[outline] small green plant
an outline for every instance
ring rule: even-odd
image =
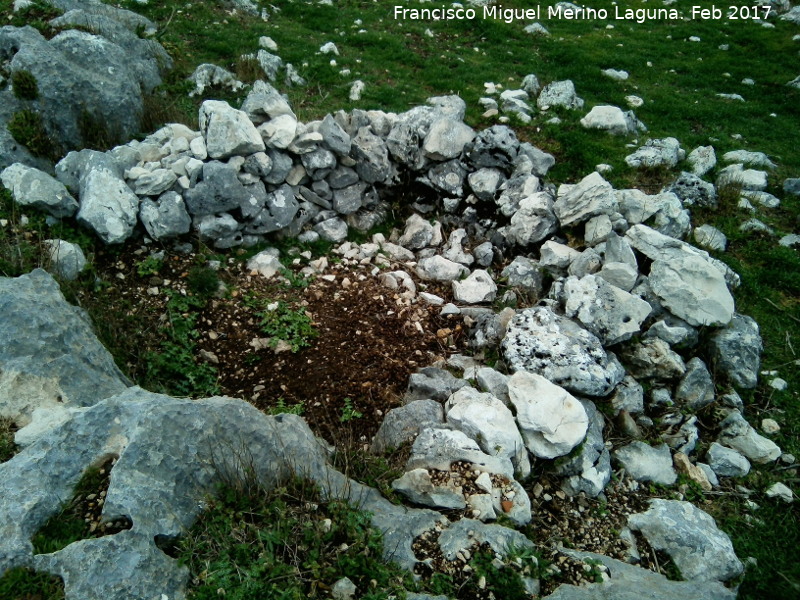
[[[309,284],[309,280],[302,275],[298,274],[291,270],[283,267],[279,272],[285,278],[286,282],[285,287],[295,289],[303,289],[307,288]]]
[[[187,276],[187,285],[190,291],[195,294],[203,297],[207,297],[213,295],[219,290],[220,284],[220,280],[217,271],[207,266],[196,265],[190,269]]]
[[[270,408],[269,413],[273,415],[282,414],[287,414],[302,415],[305,409],[304,403],[300,402],[295,404],[288,404],[283,397],[279,397],[275,406]]]
[[[54,148],[53,142],[45,129],[40,115],[35,111],[28,109],[24,109],[13,114],[8,123],[7,128],[15,140],[26,147],[35,156],[47,158],[55,158],[59,152]]]
[[[36,100],[39,94],[37,82],[33,74],[26,70],[17,70],[11,75],[11,79],[14,95],[18,98],[24,100]]]
[[[344,398],[344,405],[342,408],[340,418],[340,422],[344,423],[350,421],[354,419],[360,419],[364,415],[353,407],[352,399],[348,398]]]
[[[244,298],[245,305],[256,311],[256,315],[260,320],[259,326],[261,331],[270,338],[270,345],[275,349],[281,341],[287,344],[293,353],[311,345],[311,340],[320,334],[313,324],[311,319],[303,309],[294,309],[286,301],[269,302],[269,300],[249,295]]]
[[[163,266],[163,260],[155,256],[152,255],[137,263],[137,274],[142,277],[155,275],[158,274]]]

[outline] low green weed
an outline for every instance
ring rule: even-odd
[[[251,295],[244,298],[245,305],[254,310],[256,315],[260,319],[259,324],[260,331],[270,338],[270,344],[274,348],[282,341],[288,344],[292,352],[295,353],[311,345],[311,340],[319,335],[318,330],[314,327],[311,319],[302,308],[298,309],[293,308],[283,300],[272,302],[264,298],[259,298]]]
[[[170,324],[167,335],[167,339],[162,341],[158,351],[148,352],[145,357],[146,369],[146,379],[149,387],[175,396],[190,397],[203,397],[217,395],[220,389],[217,380],[217,370],[207,363],[198,361],[195,356],[196,340],[199,335],[195,325],[200,311],[205,305],[205,300],[197,296],[183,296],[170,290],[167,306],[167,313]]]
[[[355,409],[351,398],[344,398],[344,404],[341,410],[340,422],[345,423],[350,421],[354,419],[359,419],[363,417],[363,413]]]
[[[192,293],[202,297],[207,297],[216,293],[220,287],[220,280],[218,272],[210,267],[201,265],[190,268],[187,277],[187,287]]]
[[[9,132],[15,140],[26,147],[34,156],[53,159],[57,158],[58,152],[53,141],[45,129],[40,114],[30,109],[24,109],[13,114],[9,120],[7,126]]]
[[[163,260],[155,256],[151,255],[136,264],[137,274],[142,277],[157,275],[163,266]]]
[[[328,598],[333,584],[342,577],[348,577],[356,586],[360,598],[386,598],[403,593],[405,583],[412,584],[411,575],[383,561],[383,550],[380,533],[371,527],[369,514],[357,511],[341,501],[323,501],[316,487],[307,481],[294,479],[274,490],[239,486],[223,488],[194,526],[180,541],[177,548],[178,559],[189,568],[190,576],[187,597],[196,600],[215,600],[221,596],[235,600],[266,598],[285,600],[304,600],[308,598]]]
[[[286,403],[285,398],[279,397],[274,407],[271,407],[268,412],[273,415],[282,414],[287,414],[302,415],[305,410],[305,406],[303,402],[301,402],[294,404],[290,404]]]
[[[28,71],[23,69],[15,71],[11,76],[11,80],[14,94],[17,98],[24,100],[36,100],[39,94],[38,87],[35,77]]]

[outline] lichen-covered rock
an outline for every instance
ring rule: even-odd
[[[734,385],[746,389],[756,388],[763,345],[758,326],[754,319],[748,316],[736,314],[725,328],[713,333],[709,340],[714,367],[720,372],[726,375]]]
[[[570,320],[555,314],[547,307],[538,307],[523,310],[512,319],[502,343],[502,351],[512,371],[526,371],[541,375],[550,381],[573,392],[593,396],[605,396],[624,378],[624,370],[614,355],[606,353],[597,337]]]
[[[663,485],[672,485],[677,479],[677,475],[673,468],[673,463],[669,447],[665,443],[655,448],[641,441],[635,441],[614,451],[614,458],[623,466],[630,477],[641,482],[651,482]]]
[[[566,226],[585,221],[594,216],[602,214],[610,214],[617,210],[617,200],[612,187],[599,173],[593,172],[578,183],[573,185],[562,184],[559,188],[558,195],[554,205],[554,211],[562,225]]]
[[[209,157],[213,159],[222,159],[237,155],[244,156],[265,150],[264,142],[256,128],[245,112],[233,108],[225,102],[213,100],[205,100],[201,106],[199,114],[200,129],[205,139]]]

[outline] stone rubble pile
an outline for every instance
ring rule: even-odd
[[[141,227],[152,240],[165,241],[193,231],[218,248],[257,245],[277,234],[308,242],[329,240],[345,265],[357,266],[401,294],[401,302],[442,304],[442,314],[465,324],[476,359],[457,357],[412,375],[404,405],[388,413],[372,445],[375,452],[412,444],[405,474],[392,485],[412,503],[436,509],[463,510],[466,518],[490,523],[502,515],[522,526],[531,520],[531,501],[522,485],[535,461],[550,461],[565,493],[598,497],[611,479],[613,464],[637,482],[673,485],[681,474],[708,491],[723,478],[745,476],[751,465],[794,460],[745,420],[746,409],[736,390],[756,387],[762,346],[756,322],[736,312],[732,292],[740,277],[720,261],[686,241],[693,232],[689,209],[716,203],[716,188],[732,181],[762,193],[769,173],[744,166],[774,167],[766,156],[743,152],[728,153],[715,185],[699,178],[717,163],[713,148],[698,148],[689,155],[690,168],[659,194],[614,189],[597,171],[572,184],[554,185],[543,180],[555,159],[500,124],[477,132],[463,122],[465,104],[459,97],[437,97],[402,114],[356,110],[303,125],[273,86],[258,81],[239,110],[219,101],[205,101],[200,110],[200,132],[175,124],[105,153],[88,150],[69,153],[56,167],[56,178],[17,163],[1,173],[18,204],[36,206],[59,218],[74,216],[109,244],[123,243]],[[657,500],[646,513],[630,516],[629,527],[669,554],[687,579],[726,582],[743,572],[727,538],[706,514],[685,502]],[[625,160],[633,167],[677,166],[687,155],[675,138],[648,141]],[[387,218],[391,207],[387,197],[400,189],[411,212],[403,228],[360,244],[345,241],[350,230],[367,231]],[[556,81],[539,92],[538,105],[582,107],[571,85]],[[277,251],[269,249],[254,257],[249,268],[269,277],[278,273]],[[605,414],[633,441],[617,447],[604,439]],[[309,263],[303,273],[334,279],[325,256]],[[454,303],[424,291],[429,281],[450,283]],[[725,246],[718,232],[697,228],[694,239]],[[526,99],[512,92],[502,100],[523,112]],[[698,414],[720,432],[712,436],[700,425]],[[657,525],[666,519],[675,525],[666,532]]]

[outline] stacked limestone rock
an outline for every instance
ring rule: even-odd
[[[518,480],[528,477],[533,460],[552,460],[566,493],[599,496],[610,479],[612,458],[636,481],[673,484],[679,471],[709,490],[720,478],[747,474],[751,462],[770,463],[781,457],[780,449],[748,424],[736,389],[756,386],[762,344],[755,321],[736,312],[731,290],[739,279],[726,265],[684,241],[692,229],[687,207],[714,196],[712,184],[699,184],[686,172],[670,190],[652,196],[637,190],[615,190],[598,172],[559,187],[541,181],[555,160],[501,125],[477,133],[463,122],[465,104],[457,97],[431,98],[428,104],[398,115],[379,111],[339,112],[312,123],[300,123],[283,97],[268,84],[258,82],[239,111],[217,100],[202,103],[199,132],[171,124],[145,139],[103,153],[87,150],[67,155],[56,167],[57,178],[14,164],[1,175],[19,203],[33,203],[44,188],[52,200],[41,206],[57,217],[74,215],[108,243],[122,243],[141,225],[153,240],[168,240],[193,230],[219,248],[257,244],[273,233],[342,243],[351,228],[365,231],[383,220],[388,210],[380,192],[409,177],[431,192],[412,205],[418,211],[394,237],[377,236],[364,245],[345,243],[337,249],[348,261],[369,265],[388,287],[403,288],[409,302],[443,303],[443,299],[417,291],[417,281],[451,282],[455,304],[444,305],[442,314],[463,316],[475,351],[499,351],[504,366],[497,369],[472,361],[457,361],[461,379],[434,367],[412,377],[405,406],[389,413],[374,443],[376,451],[413,441],[407,472],[394,486],[414,503],[442,509],[466,509],[471,517],[490,522],[502,513],[521,525],[531,520],[530,500]],[[655,505],[630,523],[656,547],[674,547],[674,541],[662,541],[648,524],[664,511],[689,531],[685,538],[710,538],[722,566],[706,579],[728,580],[742,570],[726,538],[703,516],[676,504]],[[656,448],[637,440],[609,453],[600,409],[614,414],[629,437],[657,434],[665,441]],[[675,139],[651,141],[629,157],[630,165],[650,165],[659,159],[676,164],[684,155]],[[698,456],[697,411],[712,412],[720,431],[704,455]],[[511,306],[522,296],[532,306],[498,312],[487,305],[496,299],[500,277],[509,288],[502,299]],[[563,229],[584,237],[579,249],[566,244]],[[688,553],[687,565],[706,549],[678,545]],[[318,263],[310,268],[321,274],[326,265]]]

